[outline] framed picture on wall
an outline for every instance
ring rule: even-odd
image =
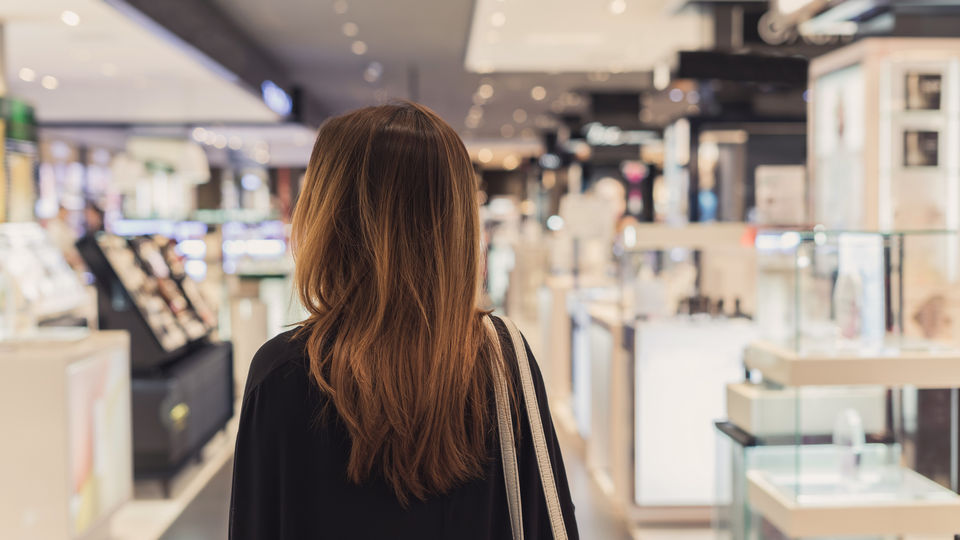
[[[941,106],[942,84],[942,76],[938,73],[908,71],[904,76],[905,86],[904,101],[906,110],[939,110]]]
[[[905,130],[903,133],[903,166],[907,168],[920,167],[937,167],[939,162],[939,131],[913,130]]]

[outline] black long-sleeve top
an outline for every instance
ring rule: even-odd
[[[346,475],[351,440],[341,421],[318,421],[326,400],[310,376],[303,340],[295,339],[291,330],[265,343],[253,359],[244,396],[237,442],[230,512],[230,538],[234,540],[353,539],[441,539],[474,540],[511,539],[510,523],[498,440],[495,429],[491,431],[485,476],[423,501],[414,500],[403,508],[386,482],[374,479],[357,486]],[[525,408],[521,403],[518,460],[525,540],[553,538]],[[542,376],[528,344],[526,346],[567,532],[571,540],[579,538],[565,470],[546,398]],[[520,388],[514,352],[503,322],[495,318],[509,371]],[[491,389],[491,419],[496,418]]]

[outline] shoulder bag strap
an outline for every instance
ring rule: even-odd
[[[504,361],[498,333],[489,315],[483,318],[487,332],[496,354],[494,361],[494,383],[498,428],[502,465],[504,476],[513,540],[523,540],[522,515],[522,508],[520,496],[520,487],[510,402],[507,383],[504,372]]]
[[[519,331],[513,322],[509,318],[501,317],[509,331],[519,368],[520,379],[538,465],[543,490],[553,535],[556,540],[567,540],[567,534],[555,481],[550,455],[548,451],[541,415],[525,344]]]

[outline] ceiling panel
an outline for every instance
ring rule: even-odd
[[[47,123],[168,123],[210,121],[221,122],[272,122],[278,119],[254,92],[237,85],[230,74],[212,69],[209,61],[190,50],[153,33],[100,0],[48,0],[12,1],[0,1],[0,20],[4,21],[6,73],[10,94],[34,103],[39,121]],[[77,14],[80,23],[71,27],[60,19],[66,9]],[[46,75],[57,79],[57,89],[46,89],[41,82]],[[35,73],[34,81],[24,80],[19,76],[25,67]]]

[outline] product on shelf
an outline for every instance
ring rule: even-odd
[[[0,271],[5,275],[6,291],[5,298],[18,304],[20,309],[12,310],[27,314],[33,323],[55,318],[82,307],[88,298],[78,277],[66,262],[63,255],[42,228],[34,222],[0,224]],[[10,321],[13,327],[21,326]]]

